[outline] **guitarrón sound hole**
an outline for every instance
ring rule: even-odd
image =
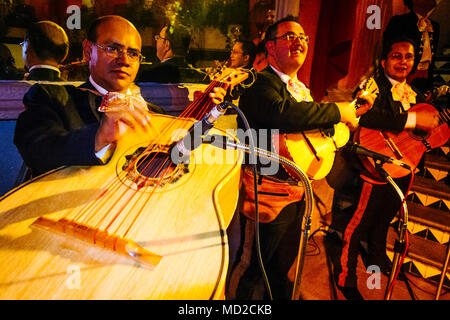
[[[139,174],[148,178],[158,178],[162,176],[166,177],[172,174],[172,172],[176,169],[176,165],[171,161],[170,157],[167,153],[159,152],[153,152],[146,154],[142,155],[138,160],[136,164],[136,169],[139,173]]]

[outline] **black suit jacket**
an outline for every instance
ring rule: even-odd
[[[33,175],[38,175],[64,165],[97,165],[101,163],[94,154],[95,137],[99,124],[99,120],[102,115],[97,110],[101,103],[102,97],[83,89],[88,89],[96,91],[91,83],[87,82],[78,87],[71,85],[34,84],[22,99],[25,106],[25,111],[19,115],[15,130],[14,142],[27,165],[31,168]],[[155,112],[164,113],[159,107],[149,104],[149,109]]]
[[[169,83],[204,83],[210,79],[204,81],[204,75],[196,70],[189,67],[184,57],[176,56],[166,61],[154,64],[147,68],[141,66],[142,69],[140,73],[137,78],[137,82],[146,82]]]
[[[253,85],[246,89],[240,98],[239,105],[249,122],[250,126],[255,129],[278,129],[282,133],[290,133],[319,128],[325,128],[330,127],[340,121],[340,113],[335,103],[297,102],[288,91],[285,84],[273,70],[270,66],[257,74],[257,78]],[[239,121],[241,129],[244,125]]]
[[[321,128],[327,128],[339,122],[340,118],[340,113],[336,104],[332,103],[297,102],[287,90],[286,85],[273,70],[270,66],[257,74],[254,84],[245,90],[239,101],[239,106],[248,121],[251,128],[256,130],[258,135],[256,142],[258,147],[266,149],[271,149],[272,143],[272,132],[268,131],[264,135],[259,129],[276,129],[281,133],[292,133],[307,130]],[[283,170],[279,170],[276,176],[281,179],[287,179],[289,175]],[[238,127],[245,130],[244,122],[238,116]],[[247,157],[245,161],[248,164],[250,159]],[[264,162],[258,163],[263,168]]]
[[[379,130],[386,130],[394,132],[400,132],[404,130],[404,127],[407,120],[407,113],[402,112],[402,106],[400,101],[395,101],[393,100],[391,91],[392,85],[390,81],[382,74],[374,77],[379,89],[379,93],[372,107],[368,112],[361,116],[359,123],[360,126]],[[411,87],[417,94],[416,99],[416,103],[421,103],[425,102],[425,97],[420,93],[418,89],[413,86]]]
[[[60,77],[60,73],[54,70],[46,68],[33,68],[29,73],[26,78],[26,80],[45,81],[62,81]]]

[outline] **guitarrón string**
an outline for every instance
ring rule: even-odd
[[[167,172],[172,168],[166,164],[171,161],[169,155],[165,153],[165,160],[161,163],[156,163],[159,166],[153,176],[157,178],[150,193],[139,192],[130,188],[126,188],[119,197],[116,194],[123,184],[120,180],[125,179],[129,170],[134,170],[136,164],[137,158],[132,161],[124,171],[119,172],[119,177],[114,177],[105,183],[104,190],[98,197],[79,212],[72,218],[72,222],[77,221],[86,225],[93,223],[95,229],[108,231],[121,216],[122,220],[117,225],[112,233],[117,234],[127,220],[132,220],[124,229],[123,238],[127,235],[150,200],[152,196],[165,177]],[[174,126],[180,124],[180,119],[186,119],[183,124],[183,129],[187,125],[192,125],[192,118],[199,121],[212,107],[213,103],[209,95],[215,87],[222,87],[226,88],[229,85],[214,80],[205,90],[202,95],[186,108],[171,124],[161,131],[160,135],[154,139],[155,143],[149,145],[143,153],[146,154],[143,161],[148,160],[144,167],[139,169],[138,174],[131,183],[136,183],[141,173],[145,171],[149,165],[157,159],[161,152],[157,141],[165,134],[176,128]],[[131,208],[125,209],[132,201],[136,194],[139,194],[139,199],[147,195],[144,204],[140,208],[136,209],[136,207],[140,201],[133,201]],[[94,221],[97,213],[102,211],[97,208],[108,206],[106,210],[107,214],[97,218],[97,221]],[[116,196],[116,200],[110,201],[113,196]],[[134,217],[129,218],[132,212]],[[101,229],[102,224],[107,226]],[[126,194],[131,192],[127,198]],[[156,149],[156,152],[149,152]],[[148,159],[151,154],[152,158]],[[119,204],[122,200],[123,204]],[[110,214],[115,211],[115,214]]]
[[[213,104],[209,94],[216,87],[224,87],[225,84],[217,82],[212,82],[208,88],[204,92],[200,98],[195,100],[180,116],[180,118],[193,118],[199,120],[211,109]],[[160,173],[166,165],[166,163],[171,161],[169,156],[171,155],[165,154],[165,160],[160,166],[155,176],[158,177],[159,173],[160,175],[158,180],[150,194],[147,198],[144,204],[136,214],[123,235],[124,238],[127,235],[149,201],[151,197],[159,186],[161,182],[166,175],[170,168],[168,165],[161,174]],[[136,211],[130,209],[126,211],[127,213],[121,224],[119,224],[115,232],[117,232],[127,218],[131,213]],[[191,125],[191,121],[186,121],[185,124]],[[152,159],[149,163],[153,161],[156,157],[156,153]],[[167,130],[173,129],[170,125]],[[145,193],[141,193],[141,197],[143,197]],[[136,201],[133,207],[138,203]],[[201,107],[199,111],[199,106]],[[148,147],[146,151],[148,151]]]

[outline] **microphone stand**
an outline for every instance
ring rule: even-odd
[[[292,300],[298,300],[300,295],[300,287],[306,249],[309,234],[311,226],[311,218],[314,200],[311,184],[306,174],[293,162],[279,155],[266,150],[254,147],[252,148],[249,146],[230,140],[226,137],[218,135],[212,135],[205,137],[204,142],[209,143],[217,147],[225,148],[228,147],[235,149],[241,150],[248,153],[254,152],[259,156],[275,161],[288,166],[293,169],[302,182],[305,189],[305,198],[306,206],[304,218],[304,224],[302,228],[302,232],[298,252],[298,260],[296,270],[292,295]],[[206,140],[206,138],[210,138],[210,140]]]
[[[389,174],[382,168],[383,162],[379,160],[375,161],[375,166],[377,170],[396,191],[402,203],[403,209],[403,215],[401,215],[401,223],[400,227],[399,238],[395,241],[394,248],[394,254],[392,267],[388,283],[386,287],[384,298],[386,300],[390,300],[392,295],[393,287],[394,280],[399,268],[400,258],[401,253],[405,251],[406,245],[406,238],[408,218],[408,212],[404,194],[397,184],[393,180]]]

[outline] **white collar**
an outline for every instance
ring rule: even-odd
[[[30,71],[34,69],[41,68],[50,69],[55,71],[59,73],[57,74],[60,74],[60,70],[57,67],[49,65],[43,64],[36,64],[38,65],[34,65],[29,68],[29,72],[32,72]]]
[[[100,94],[105,95],[109,92],[108,91],[96,83],[93,79],[91,75],[89,77],[90,84],[91,83],[94,87]],[[130,89],[128,87],[126,94],[132,95],[130,94],[132,94]]]
[[[403,85],[406,84],[406,80],[404,80],[404,81],[400,83],[400,82],[392,78],[385,74],[385,77],[389,80],[392,85],[393,86],[394,86],[399,83]]]
[[[297,81],[299,83],[303,85],[303,83],[298,80],[296,75],[294,78],[292,78],[288,75],[278,70],[274,67],[271,65],[269,65],[273,70],[280,78],[283,83],[288,84],[289,80]]]
[[[160,61],[160,63],[166,62],[167,61],[173,58],[173,56],[168,58],[167,58]]]

